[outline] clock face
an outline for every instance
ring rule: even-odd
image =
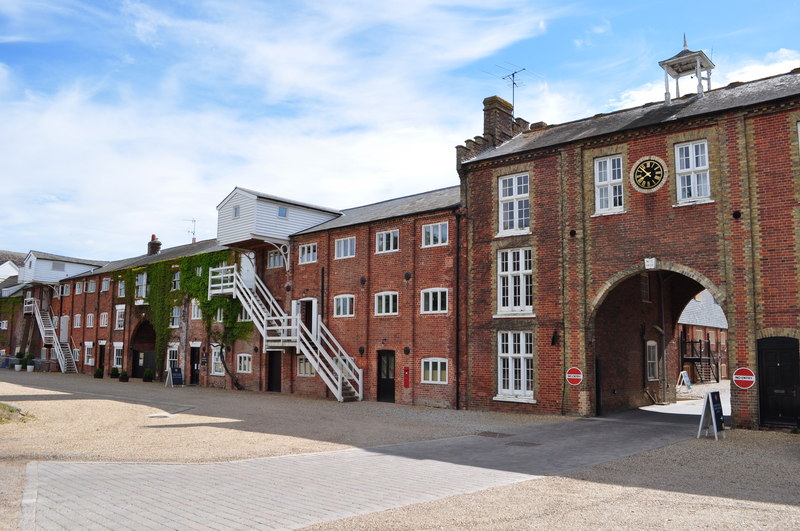
[[[639,163],[635,168],[633,174],[633,181],[639,188],[645,191],[650,191],[657,187],[663,180],[665,175],[664,168],[660,162],[656,160],[646,160]]]

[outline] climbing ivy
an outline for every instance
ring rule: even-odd
[[[11,326],[11,316],[18,315],[19,309],[23,304],[23,297],[10,297],[8,298],[0,299],[0,320],[9,320],[9,329],[0,331],[0,344],[9,344],[12,331]]]
[[[238,322],[238,316],[242,309],[241,302],[231,297],[218,297],[208,298],[208,283],[209,269],[238,259],[237,253],[232,251],[217,251],[149,264],[143,267],[127,269],[118,275],[116,279],[125,281],[125,299],[128,307],[133,307],[136,299],[136,278],[141,273],[147,273],[148,291],[146,295],[147,304],[135,306],[153,326],[155,334],[155,344],[158,379],[161,379],[168,344],[178,330],[170,327],[170,321],[173,307],[180,306],[193,299],[198,301],[206,334],[207,340],[230,346],[237,340],[251,337],[253,330],[253,322]],[[219,308],[223,311],[222,330],[213,327],[215,317]],[[173,273],[180,271],[179,289],[172,290]]]

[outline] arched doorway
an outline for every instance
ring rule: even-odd
[[[156,361],[155,342],[156,338],[155,331],[152,325],[149,321],[143,321],[139,326],[133,336],[131,341],[132,355],[132,365],[131,376],[135,378],[142,378],[146,369],[150,367],[155,375],[156,371]]]
[[[660,403],[675,402],[675,384],[681,369],[680,337],[677,324],[682,311],[696,295],[707,288],[720,303],[721,293],[708,279],[684,267],[672,264],[659,264],[659,268],[629,270],[619,274],[606,284],[606,288],[596,299],[590,319],[589,352],[594,362],[595,392],[595,411],[598,415]]]

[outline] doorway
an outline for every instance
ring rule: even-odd
[[[200,357],[200,347],[191,346],[190,349],[190,374],[189,385],[198,385],[199,383],[200,369],[199,371]]]
[[[268,366],[267,389],[268,392],[281,392],[281,361],[282,351],[268,351]]]
[[[389,350],[378,350],[378,369],[377,392],[377,400],[381,402],[395,403],[395,351]]]
[[[760,413],[761,424],[770,426],[787,427],[800,427],[800,351],[798,339],[786,337],[772,337],[758,340],[757,346],[758,354]]]
[[[105,354],[106,346],[105,344],[101,344],[100,346],[99,344],[98,359],[98,366],[102,371],[104,368]]]

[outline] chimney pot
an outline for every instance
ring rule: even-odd
[[[161,249],[162,244],[157,238],[155,234],[152,234],[150,242],[148,242],[147,253],[149,255],[154,255],[159,253]]]

